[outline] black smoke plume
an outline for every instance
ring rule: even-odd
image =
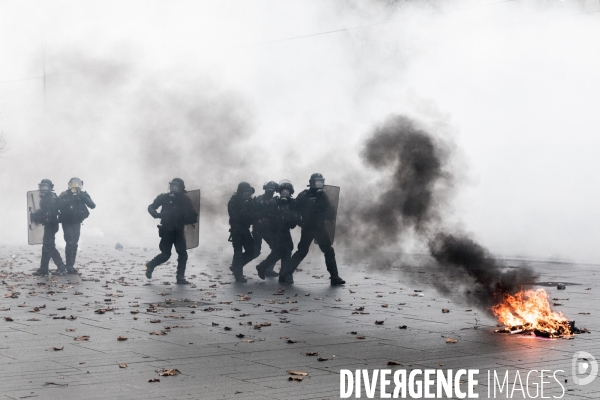
[[[389,172],[389,178],[377,184],[384,189],[371,204],[363,203],[355,206],[353,211],[357,216],[353,221],[367,227],[362,230],[368,246],[372,249],[379,249],[383,246],[402,237],[406,230],[411,229],[419,239],[426,242],[432,259],[430,271],[435,278],[430,281],[440,293],[486,310],[507,293],[513,293],[532,284],[537,277],[530,268],[508,270],[483,247],[467,235],[461,232],[449,233],[445,218],[449,197],[457,183],[450,164],[453,151],[452,145],[434,136],[416,122],[405,116],[392,116],[376,128],[366,143],[362,154],[366,165]]]

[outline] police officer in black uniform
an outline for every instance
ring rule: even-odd
[[[97,206],[92,200],[88,193],[82,190],[83,186],[83,181],[75,177],[68,182],[68,189],[60,194],[59,199],[59,205],[60,211],[59,220],[62,224],[63,231],[66,244],[65,250],[66,268],[68,274],[77,274],[77,271],[74,267],[81,230],[81,224],[90,214],[88,208],[93,209]]]
[[[184,181],[179,178],[174,178],[169,184],[169,193],[165,193],[158,195],[151,205],[148,206],[148,211],[152,217],[161,219],[159,226],[158,224],[160,241],[159,248],[161,253],[146,264],[146,278],[151,279],[155,268],[159,265],[165,262],[170,258],[173,244],[178,255],[176,279],[176,284],[189,284],[185,277],[186,265],[188,258],[184,227],[187,224],[195,223],[197,219],[197,214],[190,199],[185,194],[185,188]],[[156,211],[160,206],[161,212]]]
[[[232,263],[230,269],[234,274],[236,282],[248,282],[243,273],[243,267],[254,258],[254,240],[250,231],[250,227],[254,221],[254,209],[255,204],[252,199],[252,195],[255,191],[248,182],[240,182],[236,191],[228,202],[228,207],[230,230],[230,236],[229,240],[232,244],[234,252]]]
[[[289,284],[293,283],[290,266],[291,256],[293,249],[293,244],[290,230],[296,227],[300,219],[295,210],[295,205],[292,196],[294,192],[293,186],[289,180],[282,180],[278,185],[278,191],[280,197],[271,199],[266,210],[268,216],[269,222],[271,241],[271,253],[256,267],[258,274],[261,279],[265,279],[265,273],[268,267],[279,260],[281,260],[281,268],[279,276],[279,282]]]
[[[256,259],[259,256],[261,252],[263,240],[272,248],[272,235],[269,223],[270,221],[268,217],[267,208],[269,203],[273,198],[275,192],[278,188],[278,184],[274,181],[268,181],[263,186],[264,194],[257,196],[253,199],[255,204],[255,218],[252,231],[252,235],[254,240],[254,255]],[[265,277],[276,277],[280,275],[274,271],[275,263],[274,261],[270,266],[269,264],[264,272]]]
[[[43,179],[38,185],[40,193],[40,209],[31,215],[32,222],[43,224],[44,229],[41,260],[40,267],[32,274],[35,276],[46,276],[49,272],[49,262],[51,258],[57,267],[57,271],[53,271],[53,275],[64,275],[67,271],[60,254],[56,248],[55,241],[55,236],[59,229],[58,214],[59,209],[58,204],[58,197],[53,191],[54,186],[51,180],[47,179]]]
[[[302,226],[301,238],[298,244],[297,251],[293,254],[291,264],[290,262],[292,274],[300,263],[307,256],[312,240],[316,240],[324,256],[327,269],[330,274],[331,286],[343,285],[346,281],[339,277],[335,255],[330,239],[324,227],[324,220],[333,219],[333,215],[334,210],[329,202],[329,200],[323,190],[325,178],[319,173],[315,173],[311,175],[309,182],[309,188],[300,193],[296,200],[296,206],[302,217],[301,227]]]

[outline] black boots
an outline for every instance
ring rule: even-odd
[[[44,266],[46,267],[41,267],[36,270],[36,271],[31,274],[34,276],[47,276],[49,273],[48,266]]]
[[[146,269],[145,276],[149,279],[153,278],[152,277],[152,274],[155,267],[151,266],[147,264],[146,265]]]
[[[186,280],[187,279],[183,276],[181,276],[177,275],[176,282],[176,284],[181,284],[185,285],[190,284],[190,282]]]
[[[339,275],[335,275],[330,277],[331,283],[330,281],[331,286],[334,286],[343,285],[346,283]]]
[[[67,269],[65,265],[64,264],[60,264],[58,265],[56,270],[51,272],[52,275],[59,276],[63,276],[67,274]]]
[[[72,265],[66,265],[66,273],[69,274],[78,274],[77,268],[76,270]]]
[[[325,261],[327,269],[330,274],[331,286],[343,285],[346,283],[338,274],[337,263],[336,261],[334,249],[330,248],[325,254]]]

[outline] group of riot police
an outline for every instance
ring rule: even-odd
[[[76,274],[78,270],[74,269],[82,223],[90,214],[88,208],[92,209],[96,207],[89,194],[83,190],[83,182],[78,178],[72,178],[68,183],[68,189],[57,196],[53,191],[54,186],[51,180],[43,179],[39,184],[39,207],[29,215],[32,223],[43,225],[42,253],[40,267],[32,274],[36,276],[49,275],[49,262],[51,258],[58,268],[51,273],[55,275]],[[59,224],[62,224],[65,243],[65,263],[55,246],[55,236],[59,229]]]
[[[261,254],[263,239],[269,247],[271,253],[256,267],[259,278],[278,277],[280,283],[293,284],[293,273],[308,253],[312,240],[316,241],[324,255],[332,286],[342,285],[346,283],[339,275],[332,240],[325,227],[326,221],[335,220],[336,210],[324,191],[324,177],[316,172],[310,177],[309,188],[303,191],[294,199],[294,187],[288,179],[278,182],[270,181],[263,185],[264,193],[253,198],[254,189],[248,182],[241,182],[228,203],[230,238],[234,252],[232,263],[230,268],[237,282],[248,282],[243,273],[243,267]],[[38,276],[48,275],[49,260],[53,260],[57,267],[52,275],[76,274],[75,261],[82,222],[89,216],[89,209],[96,206],[87,192],[83,191],[83,181],[73,177],[68,184],[68,189],[58,196],[53,191],[54,184],[48,179],[43,179],[39,185],[39,208],[30,214],[31,223],[43,225],[42,255],[40,268],[32,274]],[[169,192],[158,195],[147,210],[153,218],[159,219],[160,254],[147,263],[145,275],[150,280],[155,268],[170,258],[173,245],[178,255],[176,284],[188,284],[185,273],[188,256],[185,232],[185,226],[196,224],[198,220],[198,211],[188,196],[183,179],[175,178],[169,184]],[[62,224],[66,245],[65,250],[66,266],[55,246],[55,237],[60,224]],[[294,246],[290,231],[297,226],[301,227],[301,238],[296,252],[292,254]],[[279,273],[273,271],[277,261],[282,261]]]
[[[325,228],[325,222],[335,220],[335,210],[324,190],[324,177],[319,173],[313,173],[309,180],[309,188],[303,191],[294,199],[294,188],[290,180],[283,180],[278,183],[270,181],[263,185],[264,193],[253,198],[254,190],[248,182],[241,182],[228,204],[230,231],[230,240],[233,246],[234,254],[230,269],[234,275],[236,282],[246,282],[247,280],[243,273],[243,267],[260,254],[263,239],[271,249],[269,255],[255,267],[260,279],[278,276],[280,284],[294,284],[293,275],[298,266],[308,253],[312,240],[316,241],[324,255],[327,269],[330,274],[330,281],[333,286],[346,284],[344,280],[339,276],[335,254],[330,237]],[[297,226],[301,226],[301,237],[296,252],[292,254],[294,246],[290,231]],[[273,272],[276,261],[282,261],[279,273]],[[279,196],[275,196],[276,191]]]

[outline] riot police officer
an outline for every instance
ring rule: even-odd
[[[40,267],[32,274],[35,276],[46,276],[49,272],[49,262],[51,258],[58,269],[51,274],[56,275],[64,275],[67,271],[60,254],[56,248],[55,241],[55,236],[59,229],[58,214],[59,208],[57,195],[53,191],[54,186],[51,180],[47,179],[43,179],[38,185],[40,193],[40,209],[31,215],[32,222],[42,224],[44,228],[44,232],[42,246],[42,251]]]
[[[252,234],[254,241],[254,258],[257,258],[261,252],[263,239],[271,249],[272,247],[272,234],[269,224],[269,220],[267,211],[267,207],[275,192],[278,188],[278,184],[274,181],[268,181],[263,186],[264,194],[257,196],[253,199],[255,204],[255,218],[252,230]],[[265,277],[276,277],[280,275],[274,271],[275,262],[269,265],[264,272]]]
[[[281,259],[281,269],[279,275],[279,282],[289,284],[293,283],[290,266],[291,256],[293,249],[293,244],[290,230],[296,227],[299,221],[299,215],[296,213],[294,200],[292,196],[294,192],[294,188],[289,180],[282,180],[278,185],[278,189],[279,197],[271,199],[267,205],[266,210],[266,216],[269,222],[269,226],[271,242],[271,253],[256,268],[260,278],[265,279],[266,272],[269,266]]]
[[[301,227],[302,225],[301,238],[298,244],[297,250],[292,256],[292,260],[290,264],[291,270],[288,274],[293,273],[300,263],[307,255],[312,241],[316,239],[320,249],[323,252],[327,269],[330,274],[331,286],[342,285],[346,283],[340,276],[339,278],[335,254],[330,238],[325,229],[324,224],[325,220],[335,219],[334,211],[335,212],[323,190],[325,180],[322,174],[318,173],[313,173],[309,180],[309,188],[300,193],[296,200],[296,206],[302,217]]]
[[[81,230],[81,224],[90,214],[88,208],[93,209],[97,206],[92,200],[89,194],[83,190],[83,181],[78,178],[74,177],[68,183],[68,189],[60,194],[59,201],[60,214],[59,219],[62,225],[64,235],[64,239],[66,243],[65,249],[66,269],[68,274],[77,274],[77,270],[74,267]]]
[[[161,219],[159,226],[158,224],[160,241],[159,248],[161,253],[146,264],[146,278],[151,279],[155,267],[169,260],[173,245],[178,255],[176,279],[176,284],[189,284],[185,277],[186,264],[188,259],[186,239],[184,232],[184,225],[196,222],[198,216],[190,199],[185,194],[185,185],[183,180],[179,178],[174,178],[169,184],[169,193],[165,193],[158,195],[154,201],[148,207],[148,211],[152,217]],[[161,212],[156,211],[160,206]]]
[[[254,240],[250,231],[250,227],[254,221],[254,202],[252,199],[252,195],[255,191],[248,182],[240,182],[236,191],[228,202],[228,209],[230,229],[230,236],[229,240],[232,244],[234,252],[232,263],[230,269],[234,274],[236,282],[248,282],[243,273],[243,267],[254,258]]]

